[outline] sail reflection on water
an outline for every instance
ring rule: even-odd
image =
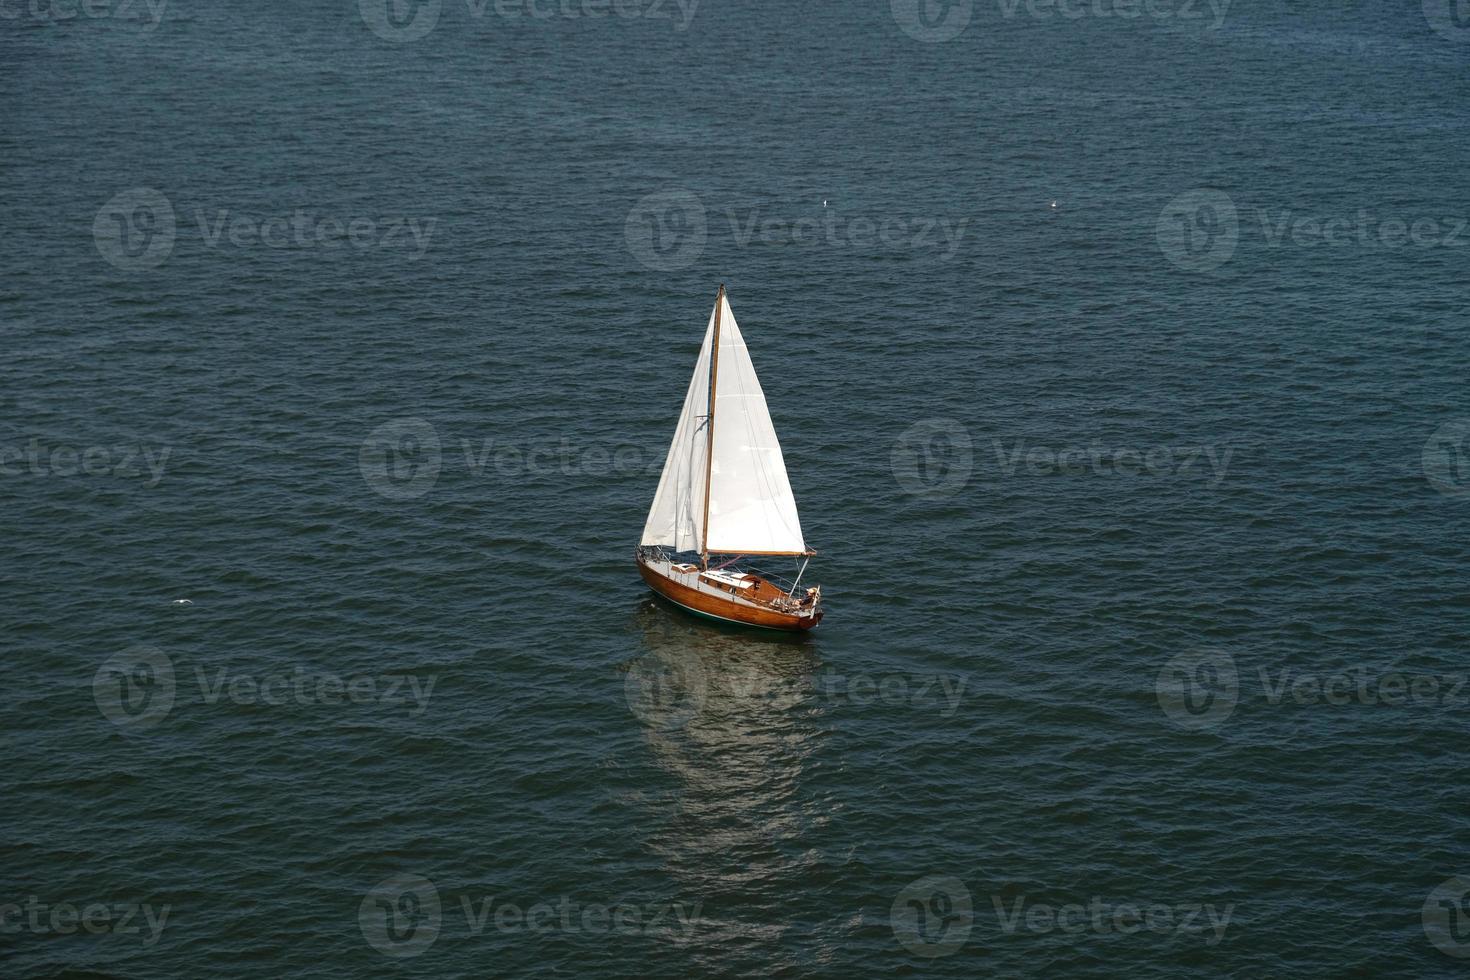
[[[699,944],[709,943],[711,956],[722,942],[757,943],[778,959],[792,952],[780,939],[790,925],[757,911],[775,904],[786,879],[799,874],[814,857],[811,832],[829,819],[828,809],[809,785],[811,762],[826,728],[822,717],[828,706],[813,688],[820,659],[803,635],[716,626],[672,615],[658,599],[641,600],[633,617],[644,650],[627,665],[626,690],[629,704],[642,723],[652,763],[673,778],[672,813],[664,796],[642,824],[646,849],[660,859],[680,894],[704,900]]]

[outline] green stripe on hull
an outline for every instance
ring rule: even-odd
[[[677,601],[650,587],[650,591],[655,595],[675,605],[679,608],[693,615],[710,620],[753,629],[759,629],[782,633],[797,632],[801,631],[731,619],[695,609]]]

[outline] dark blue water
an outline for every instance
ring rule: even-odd
[[[1470,22],[1444,2],[939,4],[595,3],[25,4],[0,8],[0,260],[0,487],[6,664],[0,972],[7,976],[704,975],[1453,975],[1470,947],[1470,789],[1462,737],[1470,711],[1470,488],[1467,303]],[[829,612],[805,640],[719,629],[652,600],[631,560],[717,285],[723,281],[763,378]]]

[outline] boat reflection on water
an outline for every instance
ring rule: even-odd
[[[727,940],[762,943],[776,940],[784,929],[781,916],[761,910],[781,907],[783,890],[814,856],[811,831],[829,818],[828,805],[807,784],[811,760],[827,727],[821,719],[827,705],[815,689],[815,673],[821,662],[809,636],[718,625],[695,620],[659,598],[640,599],[633,617],[644,651],[625,666],[628,703],[643,725],[653,764],[678,781],[671,798],[663,795],[641,823],[649,852],[659,855],[681,894],[704,901],[704,934],[716,945]],[[768,951],[778,962],[784,955],[774,947]]]
[[[635,615],[645,654],[628,664],[628,704],[641,721],[653,730],[681,729],[690,723],[713,724],[734,723],[759,705],[799,700],[820,663],[815,646],[805,633],[782,633],[714,621],[693,619],[666,599],[649,597],[640,600]]]
[[[650,597],[640,600],[634,617],[643,642],[643,654],[627,664],[626,692],[630,709],[652,731],[668,732],[693,727],[725,730],[748,722],[761,726],[772,723],[771,711],[798,710],[812,692],[812,680],[820,661],[807,634],[790,634],[690,618],[666,600]]]

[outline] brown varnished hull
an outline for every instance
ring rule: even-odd
[[[720,619],[753,626],[788,631],[805,631],[815,627],[822,617],[821,611],[811,617],[788,614],[769,609],[756,608],[715,596],[681,584],[663,576],[639,561],[638,568],[641,576],[651,589],[673,602],[687,609]]]

